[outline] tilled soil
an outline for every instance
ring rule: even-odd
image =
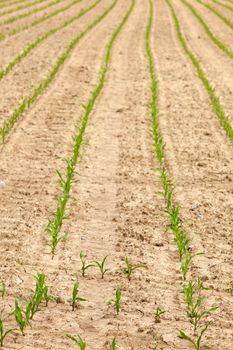
[[[112,340],[115,336],[120,350],[153,350],[157,343],[159,349],[192,350],[192,345],[179,338],[179,328],[191,335],[191,329],[182,292],[183,283],[177,251],[162,193],[162,183],[154,150],[150,112],[151,84],[145,48],[145,34],[149,11],[149,0],[137,0],[133,11],[114,44],[106,81],[89,119],[76,170],[62,231],[67,238],[59,244],[53,260],[51,256],[46,225],[56,210],[56,197],[60,194],[57,170],[64,174],[66,165],[64,159],[72,156],[73,136],[80,126],[83,107],[97,83],[107,43],[129,7],[131,0],[118,0],[117,4],[107,16],[79,42],[50,85],[15,125],[0,150],[0,260],[1,266],[0,277],[7,285],[7,295],[0,301],[7,327],[15,327],[13,315],[9,315],[13,309],[15,298],[28,298],[34,289],[36,271],[45,273],[47,283],[56,299],[47,308],[42,306],[23,336],[16,330],[5,339],[5,349],[46,350],[78,349],[65,334],[80,334],[91,350],[110,349]],[[184,228],[190,241],[190,251],[194,254],[205,253],[192,259],[191,277],[202,276],[205,286],[210,289],[206,293],[208,306],[217,305],[218,309],[208,319],[211,323],[202,343],[210,350],[230,350],[233,346],[233,298],[227,290],[232,282],[233,166],[232,143],[221,126],[213,110],[209,97],[200,80],[193,65],[179,43],[172,18],[164,0],[156,0],[151,44],[158,81],[158,113],[160,130],[165,142],[166,164],[173,180],[175,200],[179,206]],[[47,39],[18,64],[0,82],[0,121],[1,125],[18,105],[49,72],[70,41],[85,28],[111,4],[111,0],[102,0],[98,6],[77,21]],[[190,48],[198,57],[209,81],[214,85],[223,108],[233,123],[232,102],[233,80],[231,60],[208,37],[199,23],[180,0],[175,0],[174,5],[185,38]],[[84,0],[66,12],[1,42],[0,61],[2,68],[38,36],[91,5],[95,1]],[[192,4],[200,13],[216,36],[233,48],[231,29],[194,0]],[[89,261],[101,260],[106,256],[109,270],[102,280],[98,269],[91,267],[85,277],[81,276],[79,255],[83,252]],[[71,311],[70,298],[75,280],[79,282],[81,296],[86,299],[75,311]],[[146,268],[137,269],[130,282],[121,271],[126,256],[135,264],[144,264]],[[121,312],[117,316],[114,307],[115,291],[121,289]],[[154,313],[158,307],[165,311],[159,324],[155,322]],[[65,1],[53,7],[61,7],[69,2]],[[224,14],[227,10],[218,6]]]

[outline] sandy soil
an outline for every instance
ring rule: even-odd
[[[6,338],[4,349],[47,350],[78,349],[67,337],[65,333],[82,335],[91,350],[110,349],[110,343],[115,336],[120,350],[152,350],[156,343],[163,350],[191,350],[192,346],[178,338],[178,329],[191,330],[182,293],[182,280],[175,242],[169,228],[169,222],[162,195],[162,185],[154,152],[150,113],[150,79],[145,51],[145,33],[149,10],[149,2],[145,0],[137,1],[134,10],[115,43],[104,88],[90,116],[76,171],[62,232],[67,233],[67,239],[60,244],[53,261],[48,247],[49,239],[46,229],[47,222],[56,209],[56,196],[60,194],[56,170],[65,171],[64,157],[71,157],[72,137],[80,124],[82,106],[97,83],[107,41],[129,7],[131,0],[119,0],[116,6],[104,20],[81,40],[50,86],[15,126],[5,144],[0,146],[0,265],[0,277],[7,285],[7,296],[0,300],[0,309],[5,308],[6,326],[14,326],[13,316],[6,316],[13,309],[15,297],[28,297],[34,288],[36,271],[44,271],[52,294],[58,297],[58,302],[51,302],[46,309],[43,305],[23,338],[17,330]],[[166,161],[174,183],[176,201],[180,207],[184,226],[191,241],[191,251],[206,253],[194,258],[192,264],[192,276],[201,275],[209,288],[207,305],[217,304],[219,308],[211,317],[212,322],[203,341],[209,350],[230,350],[233,346],[233,298],[226,290],[232,281],[233,167],[232,144],[221,127],[213,111],[209,98],[200,81],[192,64],[183,51],[177,38],[173,21],[164,0],[156,0],[155,5],[155,17],[151,42],[159,84],[158,103],[160,129],[166,144]],[[111,0],[103,0],[95,9],[70,26],[49,38],[13,69],[0,83],[0,122],[4,121],[19,103],[48,73],[59,55],[76,34],[84,28],[110,5]],[[198,56],[209,80],[215,85],[225,111],[232,116],[232,62],[208,38],[199,23],[179,0],[174,3],[188,45]],[[29,41],[94,2],[84,0],[80,4],[49,21],[1,42],[0,61],[4,67]],[[87,255],[88,260],[101,260],[108,254],[107,263],[111,270],[101,279],[97,269],[91,268],[84,279],[81,275],[79,255],[81,251]],[[214,16],[193,2],[213,30],[233,48],[232,37],[228,28]],[[120,271],[126,255],[134,263],[144,263],[148,268],[137,270],[130,283]],[[72,313],[69,303],[73,282],[80,282],[80,295],[88,299]],[[116,288],[122,288],[122,309],[117,317],[113,304]],[[153,314],[157,307],[166,310],[160,323],[155,323]]]

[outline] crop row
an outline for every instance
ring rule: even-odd
[[[16,12],[23,9],[26,9],[33,6],[41,3],[46,1],[48,0],[36,0],[32,2],[27,3],[29,4],[20,5],[14,8],[11,8],[0,13],[0,17],[4,16],[5,15],[10,14],[14,12]]]
[[[66,49],[60,56],[57,60],[55,64],[49,74],[33,91],[29,96],[25,97],[18,107],[4,123],[0,129],[0,137],[3,141],[14,125],[19,119],[25,111],[27,111],[30,107],[51,83],[64,63],[68,58],[71,53],[83,37],[99,23],[104,19],[116,4],[118,0],[114,0],[110,6],[99,16],[71,41],[68,45]]]
[[[213,2],[229,10],[233,12],[233,7],[221,2],[221,1],[216,0],[212,0]]]
[[[201,81],[209,96],[215,113],[221,125],[225,130],[227,135],[233,143],[233,129],[221,105],[213,87],[207,78],[202,68],[201,69],[201,64],[199,60],[188,46],[186,42],[185,38],[182,32],[179,20],[177,16],[174,8],[170,0],[165,0],[171,12],[171,14],[175,24],[176,33],[179,41],[184,51],[187,55],[195,68]]]
[[[232,29],[233,29],[233,22],[228,18],[222,14],[214,7],[209,4],[204,2],[201,0],[195,0],[199,3],[215,14],[217,16],[228,26]]]
[[[214,34],[198,12],[189,2],[185,0],[181,0],[182,3],[188,8],[201,24],[207,34],[212,41],[227,55],[232,59],[233,57],[233,51],[224,43]]]
[[[32,51],[34,49],[40,44],[48,38],[56,33],[74,22],[79,19],[93,9],[99,4],[101,0],[98,0],[85,9],[80,11],[78,14],[74,16],[60,24],[59,26],[52,28],[40,36],[37,37],[34,41],[30,43],[16,56],[8,63],[6,67],[1,70],[0,71],[0,80],[2,80],[4,76],[6,76],[18,63],[22,61],[22,59],[28,56]]]
[[[187,309],[187,313],[189,320],[193,326],[193,335],[188,335],[182,330],[180,330],[179,336],[193,345],[196,350],[200,350],[202,337],[207,330],[209,324],[204,319],[213,312],[217,308],[214,306],[208,309],[204,306],[205,297],[202,293],[205,289],[201,277],[198,277],[197,280],[193,280],[190,272],[191,262],[195,255],[191,255],[189,247],[189,240],[185,231],[182,226],[182,220],[180,216],[180,207],[175,203],[174,194],[174,187],[165,159],[165,144],[159,128],[158,111],[158,81],[157,81],[153,55],[150,45],[150,41],[153,19],[153,2],[150,0],[150,13],[146,33],[146,52],[148,61],[151,83],[151,116],[155,153],[159,162],[159,166],[163,188],[163,194],[167,210],[170,223],[170,228],[174,235],[177,247],[183,281],[183,286],[182,291]]]
[[[28,1],[29,0],[12,0],[14,1],[1,0],[0,3],[0,9],[2,9],[2,8],[10,6],[16,4]]]
[[[47,9],[60,3],[61,2],[65,1],[63,0],[54,0],[50,2],[43,6],[38,7],[24,13],[16,15],[5,20],[0,23],[0,25],[3,25],[10,24],[18,20],[29,16],[36,13]],[[41,3],[41,0],[40,1]]]
[[[27,30],[59,14],[64,12],[82,1],[84,0],[73,0],[71,3],[63,7],[58,9],[53,12],[44,14],[44,15],[34,20],[30,23],[10,30],[9,32],[0,34],[0,41],[2,41],[8,37],[11,36],[13,36],[25,30]],[[19,18],[17,17],[15,20],[16,20]]]
[[[122,28],[126,22],[132,11],[135,4],[135,0],[133,0],[130,8],[120,24],[115,31],[114,31],[110,40],[106,47],[106,53],[105,51],[104,61],[101,67],[99,74],[99,79],[98,83],[92,92],[90,98],[83,104],[84,112],[81,118],[81,126],[78,133],[74,137],[74,142],[72,156],[70,159],[65,159],[67,166],[66,170],[66,174],[64,177],[58,170],[57,172],[59,177],[61,189],[61,193],[57,200],[58,203],[56,212],[53,219],[49,219],[47,230],[50,236],[51,240],[50,247],[51,245],[52,256],[54,256],[55,250],[58,244],[65,236],[60,234],[60,233],[65,215],[65,211],[66,207],[69,197],[76,165],[78,160],[80,149],[83,139],[90,114],[94,107],[96,100],[100,94],[104,86],[106,75],[108,71],[112,48],[114,43]]]

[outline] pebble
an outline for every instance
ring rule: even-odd
[[[1,180],[0,181],[0,188],[5,187],[5,182]]]

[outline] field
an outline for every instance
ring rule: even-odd
[[[0,0],[0,267],[0,348],[12,350],[63,350],[67,349],[94,350],[233,350],[233,342],[233,68],[233,0]]]

